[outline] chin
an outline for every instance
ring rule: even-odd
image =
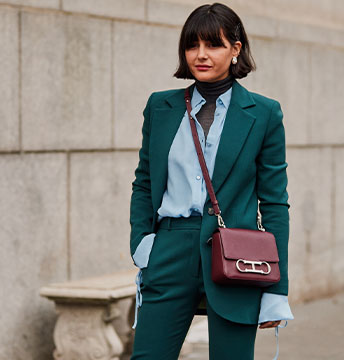
[[[201,73],[197,73],[199,74],[194,74],[194,76],[198,81],[205,82],[211,82],[216,81],[216,77],[211,75],[212,74]]]

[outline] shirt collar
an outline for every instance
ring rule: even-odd
[[[192,109],[196,108],[197,107],[202,103],[202,104],[206,102],[206,101],[203,97],[199,92],[195,86],[194,88],[192,97],[191,102]]]
[[[194,109],[200,105],[201,104],[203,105],[206,101],[197,89],[195,85],[193,92],[192,98],[191,101],[192,109]],[[217,103],[221,103],[226,107],[224,108],[228,109],[230,103],[232,92],[232,87],[218,97],[216,101]]]
[[[228,109],[230,103],[232,92],[232,86],[231,88],[226,91],[226,92],[222,94],[218,97],[217,102],[222,102],[226,109]]]

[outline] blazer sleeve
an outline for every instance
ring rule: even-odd
[[[266,292],[284,295],[288,295],[288,252],[289,230],[289,208],[287,188],[288,183],[286,169],[287,168],[286,157],[285,132],[283,124],[283,114],[279,102],[274,101],[271,108],[270,118],[267,127],[261,150],[257,158],[257,193],[259,201],[259,208],[262,218],[262,224],[266,230],[274,234],[278,250],[281,278],[279,282],[263,289]]]
[[[152,232],[153,214],[153,210],[151,194],[150,167],[149,166],[149,146],[150,126],[151,104],[154,93],[152,93],[149,98],[143,112],[144,118],[142,129],[142,145],[139,154],[139,162],[135,172],[135,179],[132,183],[132,192],[130,204],[130,222],[131,226],[130,241],[130,252],[132,259],[134,253],[142,238]]]

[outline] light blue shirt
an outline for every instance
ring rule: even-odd
[[[159,221],[164,217],[188,217],[192,215],[202,215],[207,193],[206,185],[204,180],[192,137],[188,115],[186,111],[171,146],[168,157],[168,174],[167,187],[163,195],[162,203],[158,211]],[[210,177],[212,177],[218,147],[227,112],[231,98],[232,88],[218,97],[216,101],[216,108],[213,121],[206,140],[202,127],[197,120],[197,113],[206,102],[195,86],[191,100],[192,110],[191,114],[196,121],[196,127]],[[275,320],[289,320],[294,319],[289,306],[287,296],[263,292],[258,323]],[[137,289],[136,300],[135,322],[132,328],[136,327],[138,307],[142,305],[142,295],[140,291],[140,286],[142,279],[141,269],[147,267],[151,250],[154,242],[155,233],[151,233],[142,239],[133,256],[134,264],[140,268],[136,278]]]
[[[167,188],[163,196],[161,207],[158,210],[159,220],[163,217],[189,217],[193,212],[197,212],[202,215],[204,205],[207,195],[206,185],[202,173],[191,132],[189,119],[186,113],[181,122],[180,126],[172,143],[168,157],[168,173]],[[191,102],[192,109],[191,114],[196,121],[196,127],[202,149],[207,166],[210,178],[212,178],[216,156],[225,119],[231,98],[232,88],[218,97],[216,101],[216,108],[213,122],[211,126],[206,141],[203,129],[197,119],[197,114],[206,101],[200,94],[195,86]]]

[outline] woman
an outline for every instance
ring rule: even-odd
[[[277,327],[281,320],[293,319],[287,300],[288,291],[287,256],[289,225],[287,182],[285,155],[285,137],[280,104],[276,101],[248,91],[236,81],[255,69],[243,23],[234,11],[222,4],[202,5],[190,14],[181,32],[179,47],[179,67],[174,77],[195,80],[190,89],[192,110],[206,162],[225,223],[230,227],[258,229],[256,222],[258,202],[264,228],[275,235],[280,261],[281,281],[267,288],[239,286],[224,286],[214,283],[211,278],[211,248],[207,243],[217,224],[195,150],[185,104],[184,89],[156,92],[151,95],[144,110],[143,137],[133,188],[130,213],[131,231],[130,249],[134,264],[140,268],[136,281],[138,287],[135,323],[136,328],[132,359],[176,360],[196,310],[202,300],[206,300],[209,330],[209,359],[253,359],[255,338],[258,324],[263,328]]]

